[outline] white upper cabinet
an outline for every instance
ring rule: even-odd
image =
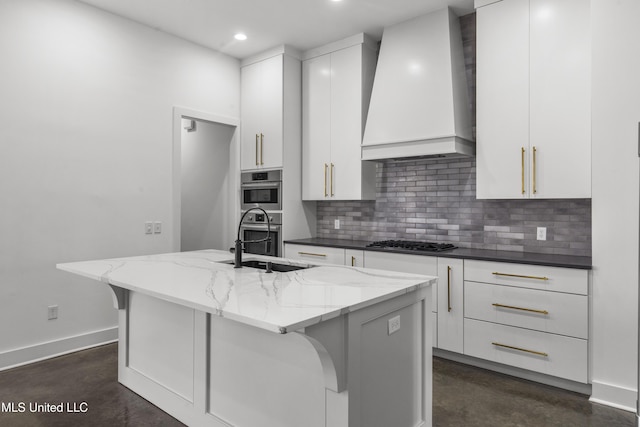
[[[302,155],[303,177],[303,200],[350,200],[373,199],[375,195],[375,164],[361,161],[361,149],[362,137],[375,66],[375,51],[369,45],[368,38],[361,34],[345,40],[306,52],[302,67],[303,93],[303,146]]]
[[[284,54],[279,54],[275,56],[241,67],[241,166],[243,170],[275,168],[281,168],[283,164],[283,104],[284,94],[283,89],[284,69]]]
[[[530,198],[591,198],[590,49],[590,6],[588,0],[501,0],[477,9],[477,197],[481,199]]]

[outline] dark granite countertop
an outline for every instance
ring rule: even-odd
[[[371,242],[367,241],[362,241],[338,239],[318,238],[308,238],[304,239],[287,240],[283,243],[318,246],[335,247],[349,249],[410,254],[415,255],[444,257],[513,263],[559,267],[592,270],[592,257],[534,253],[528,252],[521,252],[475,249],[460,248],[448,251],[440,252],[420,252],[408,250],[369,248],[365,246]]]

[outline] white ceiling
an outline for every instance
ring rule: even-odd
[[[301,50],[306,50],[362,32],[379,39],[384,27],[449,5],[460,16],[473,11],[473,0],[344,0],[337,2],[324,0],[79,0],[86,3],[146,25],[241,59],[282,44],[287,44]],[[233,35],[238,32],[244,32],[249,39],[242,42],[234,40]]]

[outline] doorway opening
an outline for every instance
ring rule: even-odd
[[[219,117],[200,112],[174,108],[174,230],[174,250],[179,251],[187,251],[209,249],[228,250],[234,240],[235,219],[238,213],[237,176],[239,161],[237,143],[238,120]]]

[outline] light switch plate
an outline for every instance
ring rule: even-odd
[[[335,219],[334,222],[334,229],[340,229],[340,221],[339,219]]]
[[[153,223],[149,221],[145,222],[145,234],[153,234]]]
[[[155,221],[153,224],[153,232],[156,234],[160,234],[162,231],[162,222],[160,221]]]
[[[537,240],[546,240],[546,234],[547,230],[546,227],[537,227]]]

